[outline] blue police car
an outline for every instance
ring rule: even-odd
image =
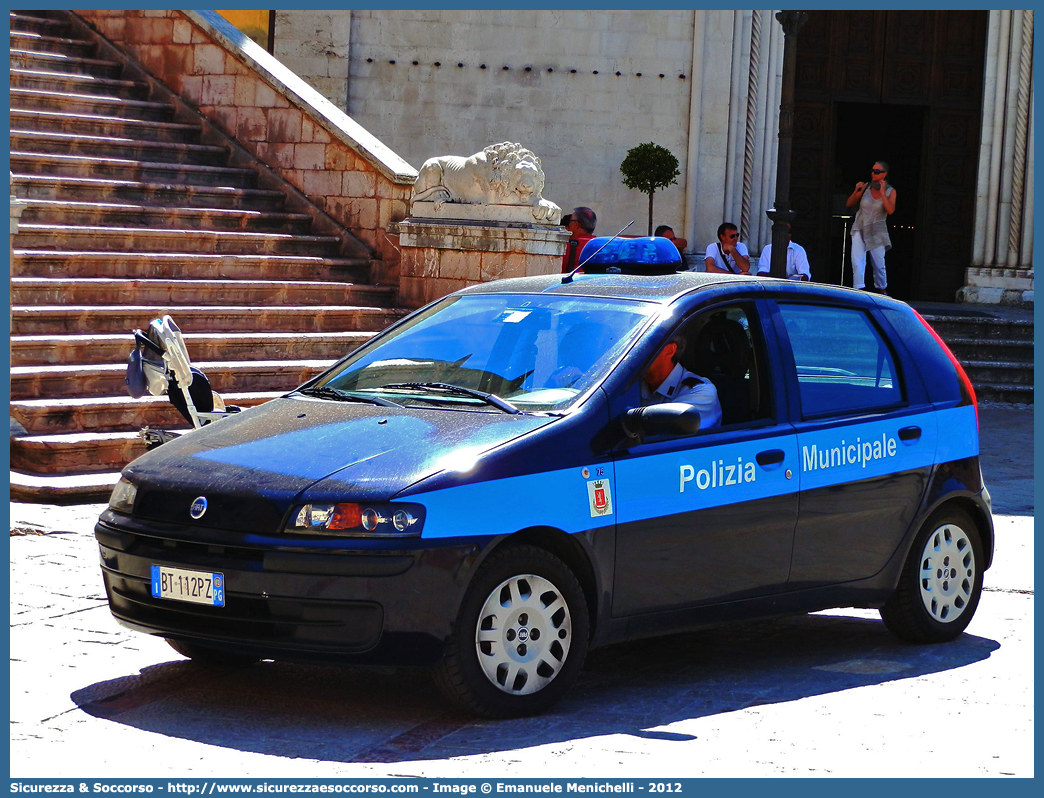
[[[283,397],[209,425],[144,455],[127,467],[96,527],[106,591],[114,617],[131,628],[166,638],[177,651],[198,661],[245,662],[261,659],[433,665],[443,691],[474,713],[504,717],[541,711],[570,689],[591,647],[740,619],[845,607],[878,607],[888,629],[910,642],[948,641],[962,633],[975,612],[995,543],[989,496],[980,475],[975,394],[961,367],[926,323],[904,303],[862,292],[777,280],[693,273],[646,275],[602,273],[504,280],[459,291],[410,315],[306,385]]]

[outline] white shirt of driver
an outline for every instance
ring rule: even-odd
[[[681,364],[677,364],[660,386],[656,388],[652,399],[653,403],[674,402],[686,403],[697,407],[700,413],[701,430],[721,425],[721,410],[715,386],[708,380],[687,370]]]
[[[805,248],[791,241],[788,245],[786,261],[786,278],[795,278],[802,274],[811,280],[809,261]],[[766,275],[770,273],[772,244],[768,244],[763,249],[758,262],[758,275]]]

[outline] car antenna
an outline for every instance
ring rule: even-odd
[[[572,283],[574,275],[589,262],[610,243],[617,238],[629,227],[636,221],[632,220],[590,256],[582,262],[577,265],[573,270],[562,279],[562,284]]]

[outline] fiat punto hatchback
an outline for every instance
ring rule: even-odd
[[[941,642],[958,637],[973,617],[995,546],[990,500],[979,471],[976,397],[962,369],[929,326],[904,303],[862,292],[769,279],[685,273],[662,276],[594,275],[506,280],[462,290],[413,313],[293,393],[201,428],[144,455],[127,467],[95,529],[111,612],[123,625],[166,638],[179,653],[201,662],[243,663],[261,659],[433,665],[442,690],[473,713],[517,716],[545,709],[571,687],[590,647],[729,621],[841,607],[878,608],[886,626],[906,641]],[[678,401],[663,401],[649,375],[669,346],[670,362],[701,379],[679,382]],[[706,414],[684,395],[695,382],[716,393],[720,415]]]

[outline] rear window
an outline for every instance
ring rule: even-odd
[[[887,408],[903,402],[903,395],[893,355],[870,315],[859,309],[829,307],[820,305],[780,304],[779,310],[784,321],[794,357],[803,417],[847,415]]]
[[[962,400],[959,378],[947,355],[921,321],[909,309],[888,307],[883,309],[886,318],[901,338],[902,342],[913,357],[921,374],[931,402],[958,402]]]

